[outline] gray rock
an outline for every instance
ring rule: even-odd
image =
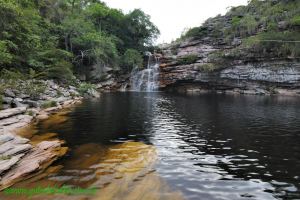
[[[237,46],[241,44],[242,42],[243,41],[239,38],[234,38],[232,42],[231,43],[232,46]]]
[[[51,97],[48,96],[44,94],[42,94],[41,96],[40,94],[39,100],[47,100],[51,98]]]
[[[72,90],[76,90],[76,87],[72,86],[69,86],[69,89]]]
[[[14,136],[10,134],[3,134],[5,135],[0,135],[0,145],[5,143],[14,139]]]
[[[50,89],[51,90],[46,90],[44,94],[51,97],[55,97],[59,94],[58,93],[56,90]]]
[[[93,89],[89,89],[87,92],[87,95],[90,97],[99,98],[100,97],[100,93]]]
[[[70,92],[66,91],[62,91],[64,97],[69,97],[70,96]]]
[[[22,99],[26,99],[30,98],[30,96],[26,94],[20,94],[18,97]]]
[[[17,98],[12,101],[12,105],[18,108],[21,107],[28,107],[28,105],[24,104],[19,101],[17,101],[21,99]]]
[[[272,65],[268,67],[269,66],[261,66],[257,67],[253,65],[248,64],[248,65],[235,66],[230,68],[228,68],[222,71],[220,76],[221,78],[225,78],[241,80],[245,80],[262,81],[278,83],[290,83],[290,84],[299,82],[300,80],[300,71],[298,68],[288,67],[279,67],[273,68]]]
[[[288,27],[289,23],[286,21],[282,21],[278,22],[278,28],[281,29],[286,29]]]
[[[66,97],[60,97],[52,100],[55,101],[59,104],[64,103],[62,102],[66,101],[70,99]]]
[[[2,107],[4,109],[8,109],[12,108],[10,104],[3,104]]]
[[[9,169],[17,163],[25,154],[21,154],[14,156],[7,159],[6,160],[4,156],[2,159],[0,157],[0,174],[1,174]]]
[[[15,123],[10,124],[5,126],[5,131],[6,133],[9,132],[13,133],[14,132],[18,129],[26,126],[31,122],[33,117],[28,115],[17,115],[19,116],[14,116],[13,119],[16,119],[19,120]],[[10,121],[10,119],[8,119],[6,120]],[[5,121],[3,120],[2,120],[0,121]]]
[[[8,187],[21,180],[24,180],[35,175],[42,172],[50,165],[59,157],[63,155],[66,151],[66,148],[61,148],[61,141],[54,141],[48,142],[44,141],[39,144],[17,162],[15,166],[7,171],[2,177],[0,181],[0,191]],[[60,149],[59,151],[56,149]]]
[[[13,124],[19,122],[19,121],[18,117],[9,117],[11,118],[2,119],[0,122],[0,126],[5,126]]]
[[[14,101],[23,102],[23,99],[21,98],[15,98]]]
[[[108,72],[106,73],[111,72],[113,71],[113,68],[109,67],[105,66],[107,67],[104,67],[103,72]]]
[[[18,107],[20,108],[16,108],[8,109],[0,111],[0,120],[2,119],[11,117],[17,115],[22,114],[26,112],[26,107]]]
[[[4,156],[11,156],[21,153],[26,152],[32,148],[33,147],[29,144],[21,144],[23,145],[18,145],[14,147],[14,148],[7,151],[2,154]]]
[[[36,108],[40,107],[40,103],[38,101],[28,100],[24,100],[23,102],[24,104],[28,104],[30,106],[28,107],[32,107]]]
[[[6,152],[14,148],[15,145],[11,142],[7,142],[1,145],[0,146],[0,155],[2,155]]]
[[[31,140],[22,137],[16,136],[14,136],[14,138],[13,143],[16,144],[25,144],[29,142]]]
[[[12,97],[3,97],[2,99],[3,103],[10,104],[12,103],[13,99]]]
[[[112,85],[116,82],[115,81],[114,79],[109,79],[111,80],[108,80],[104,82],[101,83],[102,88],[103,87]]]
[[[79,76],[79,80],[82,81],[86,81],[86,79],[87,79],[85,74],[80,74]]]
[[[75,91],[77,90],[70,89],[72,90],[69,90],[70,95],[73,96],[79,96],[80,95],[79,92]]]
[[[14,92],[12,90],[8,89],[7,88],[4,92],[4,94],[5,96],[14,98],[16,96]]]

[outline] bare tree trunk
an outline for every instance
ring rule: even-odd
[[[73,14],[75,5],[75,1],[77,0],[73,0],[71,3],[72,7],[71,10],[72,15]]]
[[[64,39],[65,41],[65,50],[68,51],[69,50],[68,45],[68,35],[66,35]]]

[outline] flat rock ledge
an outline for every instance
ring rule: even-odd
[[[5,160],[1,160],[0,163],[1,178],[0,183],[0,191],[22,180],[28,179],[41,173],[49,167],[53,162],[66,153],[68,147],[61,147],[62,142],[58,140],[54,141],[44,141],[39,143],[35,146],[28,144],[17,144],[16,147],[9,151],[11,156],[7,156]],[[0,148],[6,144],[4,143]]]
[[[50,141],[43,141],[37,144],[31,144],[29,139],[21,137],[16,134],[19,129],[27,126],[34,120],[43,120],[48,118],[50,114],[64,108],[67,108],[81,101],[81,97],[76,99],[65,101],[58,106],[46,109],[28,109],[24,107],[13,108],[0,111],[0,191],[18,182],[35,176],[43,172],[56,160],[67,152],[67,147],[62,147],[63,141],[58,140]]]

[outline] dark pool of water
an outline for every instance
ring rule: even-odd
[[[111,94],[103,94],[99,100],[87,100],[68,115],[70,120],[58,127],[52,127],[48,130],[41,130],[41,132],[51,131],[59,133],[59,137],[66,140],[67,146],[73,148],[86,143],[111,144],[129,140],[139,141],[156,146],[158,154],[158,162],[155,169],[167,182],[173,189],[182,191],[186,199],[277,199],[300,199],[300,98],[278,97],[205,94],[198,96],[190,96],[160,93],[113,93]],[[71,150],[69,157],[73,156]]]

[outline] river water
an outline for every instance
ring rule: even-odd
[[[135,196],[128,194],[128,199],[152,199],[144,195],[148,192],[156,194],[157,199],[186,199],[190,200],[237,199],[300,199],[300,98],[286,97],[252,96],[212,94],[206,94],[194,96],[160,93],[141,93],[127,92],[103,94],[100,99],[86,100],[55,123],[40,123],[37,128],[40,135],[51,132],[57,133],[58,138],[65,140],[67,145],[70,149],[69,153],[56,164],[64,167],[54,173],[50,173],[45,179],[49,181],[82,187],[99,186],[99,190],[105,190],[110,184],[114,186],[105,194],[115,192],[113,199],[122,196],[126,192],[133,191]],[[124,189],[113,189],[125,185]],[[125,182],[119,181],[126,178]]]

